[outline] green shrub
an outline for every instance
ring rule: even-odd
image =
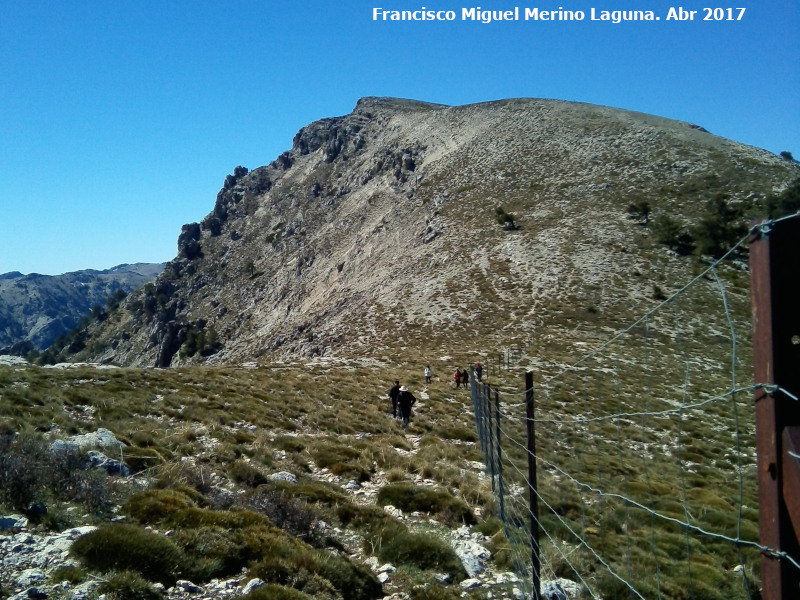
[[[25,433],[15,437],[4,435],[0,449],[0,501],[18,510],[25,510],[32,502],[46,498],[49,493],[60,499],[82,503],[89,512],[98,512],[108,504],[110,493],[105,472],[97,469],[86,468],[84,456],[76,449],[66,449],[52,452],[42,435]]]
[[[47,453],[47,447],[43,440],[38,436],[23,434],[14,439],[10,437],[4,438],[7,442],[4,448],[0,448],[0,500],[17,510],[24,510],[35,500],[41,487],[41,480],[44,473],[42,468],[44,459]]]
[[[657,284],[653,284],[653,292],[652,296],[654,300],[659,301],[663,301],[667,299],[667,296],[661,288]]]
[[[266,516],[272,524],[314,546],[318,546],[321,542],[319,524],[317,517],[306,505],[303,501],[287,493],[281,493],[267,486],[261,486],[242,501],[246,507]]]
[[[428,586],[419,586],[412,589],[409,595],[410,600],[459,600],[461,596],[458,592],[451,590],[439,585],[432,585]]]
[[[197,508],[192,507],[178,511],[169,518],[168,523],[175,527],[190,527],[217,526],[231,529],[257,526],[270,527],[271,523],[267,517],[249,510],[221,511]]]
[[[142,523],[154,524],[165,520],[180,510],[196,506],[195,504],[186,494],[176,490],[154,489],[133,496],[124,504],[122,512]]]
[[[333,587],[345,598],[349,600],[371,600],[384,596],[381,584],[368,568],[332,554],[320,552],[316,552],[316,560],[315,571],[320,575],[332,583]]]
[[[512,230],[517,228],[515,221],[516,218],[514,214],[506,213],[503,208],[498,206],[495,210],[495,214],[498,224],[503,225],[504,228]]]
[[[269,485],[275,491],[296,497],[303,498],[309,502],[329,506],[335,506],[349,500],[346,495],[338,486],[325,482],[301,482],[297,484],[281,481],[274,481]]]
[[[159,600],[164,597],[147,581],[134,571],[124,571],[123,572],[115,573],[107,580],[101,583],[98,589],[100,594],[104,594],[110,600]]]
[[[720,258],[726,253],[743,237],[747,230],[743,220],[743,211],[741,207],[732,205],[726,194],[717,194],[707,204],[705,214],[694,231],[694,236],[697,242],[696,252],[702,255],[710,255],[715,258]]]
[[[296,436],[291,436],[281,435],[276,437],[272,444],[275,449],[296,453],[303,451],[306,447],[302,439]]]
[[[640,222],[645,226],[647,226],[649,222],[649,216],[652,210],[652,209],[648,201],[640,199],[628,205],[627,212],[630,217]]]
[[[372,600],[383,595],[381,585],[367,568],[322,550],[315,550],[306,544],[285,535],[277,535],[273,532],[260,531],[260,535],[254,535],[251,540],[251,547],[260,549],[261,555],[257,562],[250,564],[249,576],[258,577],[269,583],[299,587],[312,584],[319,590],[325,587],[314,581],[313,574],[327,581],[344,598],[351,600]]]
[[[691,233],[676,220],[667,214],[659,217],[655,220],[653,228],[657,242],[666,246],[680,255],[685,256],[691,254],[695,247],[695,242]]]
[[[474,527],[475,530],[481,533],[485,536],[490,537],[502,530],[502,521],[494,516],[489,516]]]
[[[174,583],[184,564],[184,556],[177,546],[165,537],[148,531],[140,527],[126,524],[113,524],[103,526],[77,539],[70,548],[70,554],[81,561],[87,568],[98,571],[134,571],[151,581],[159,581],[166,585]]]
[[[794,181],[788,188],[778,195],[772,194],[766,198],[766,206],[769,217],[776,218],[798,212],[800,209],[800,178]]]
[[[251,487],[256,487],[268,483],[268,478],[259,469],[249,462],[241,459],[233,462],[230,469],[231,478],[238,483]]]
[[[294,589],[275,584],[269,584],[251,592],[246,595],[241,597],[241,600],[313,600],[313,597]]]
[[[178,530],[172,541],[181,548],[189,563],[187,576],[193,581],[207,581],[215,577],[221,577],[238,572],[246,563],[242,556],[241,548],[231,531],[217,526],[208,526]]]
[[[455,497],[449,492],[441,488],[419,487],[407,482],[400,482],[387,485],[379,491],[376,502],[381,506],[392,505],[406,512],[420,511],[435,515],[449,523],[461,522],[467,524],[472,524],[475,520],[470,508],[461,500]]]
[[[81,582],[86,575],[86,571],[79,567],[69,565],[67,566],[63,566],[56,569],[50,574],[50,581],[55,584],[66,581],[72,584],[77,584]]]
[[[381,560],[399,565],[409,565],[422,570],[433,570],[451,574],[457,582],[467,577],[463,566],[452,547],[439,538],[425,534],[403,533],[383,544],[379,553]]]
[[[387,541],[403,533],[407,533],[408,529],[405,525],[378,507],[372,506],[362,506],[347,502],[338,508],[337,515],[343,526],[363,532],[365,536],[365,550],[370,553]]]
[[[332,474],[353,479],[362,482],[370,480],[372,467],[371,462],[364,457],[361,451],[350,446],[338,444],[321,444],[312,450],[312,454],[315,461],[320,468],[328,468]]]

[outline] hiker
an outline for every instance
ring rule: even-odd
[[[478,382],[482,382],[482,367],[480,363],[476,363],[475,372],[476,378]]]
[[[457,368],[453,374],[453,378],[455,383],[455,387],[458,388],[460,386],[461,378],[461,373]]]
[[[405,430],[408,426],[411,415],[411,407],[416,403],[416,399],[407,388],[406,386],[401,386],[398,398],[398,402],[400,409],[403,422],[403,427]]]
[[[465,389],[468,388],[469,378],[469,374],[468,372],[465,368],[461,375],[461,379],[464,387]]]
[[[424,372],[426,385],[431,383],[431,379],[432,371],[430,367],[431,366],[426,366]]]
[[[387,395],[391,400],[393,418],[399,418],[398,413],[398,397],[400,393],[401,387],[398,380],[396,380],[394,385],[389,391]]]

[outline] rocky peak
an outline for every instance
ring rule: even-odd
[[[722,194],[755,210],[767,195],[798,176],[798,166],[763,151],[719,138],[683,123],[627,111],[559,101],[517,99],[455,107],[391,98],[362,98],[350,115],[319,120],[299,130],[289,149],[268,165],[249,170],[239,167],[225,179],[212,210],[200,224],[188,224],[180,233],[178,255],[150,291],[144,290],[129,301],[130,318],[122,330],[104,326],[95,333],[108,349],[91,359],[141,365],[219,362],[278,354],[327,355],[443,344],[459,329],[476,340],[501,336],[509,326],[523,336],[542,329],[548,306],[597,303],[595,310],[611,311],[651,297],[651,282],[631,274],[656,271],[666,281],[681,279],[689,265],[655,248],[652,231],[628,220],[627,206],[646,197],[652,205],[654,218],[668,214],[687,224],[698,218],[711,195]],[[514,230],[497,224],[498,209],[514,216]],[[620,286],[605,285],[616,276]]]

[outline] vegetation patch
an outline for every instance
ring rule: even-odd
[[[110,600],[161,600],[163,596],[152,584],[135,571],[113,572],[110,577],[101,583],[98,589],[99,593],[104,595]]]
[[[133,525],[123,524],[112,524],[103,526],[77,539],[70,548],[70,554],[81,561],[88,569],[99,571],[133,571],[150,580],[172,586],[184,567],[186,558],[179,548],[165,537]]]
[[[433,488],[417,486],[407,482],[400,482],[387,485],[378,492],[377,503],[382,506],[392,505],[406,512],[420,511],[435,515],[449,523],[458,523],[473,524],[475,520],[473,513],[467,504],[442,488]]]
[[[382,545],[379,552],[380,558],[384,561],[393,563],[397,565],[407,565],[423,570],[450,573],[457,582],[467,577],[460,560],[451,546],[436,536],[412,533],[401,533]]]
[[[318,467],[329,469],[331,473],[344,477],[353,479],[360,482],[369,481],[371,477],[372,465],[360,450],[346,445],[334,443],[319,443],[310,451]]]

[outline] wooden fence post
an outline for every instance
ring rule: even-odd
[[[784,389],[795,395],[800,394],[800,316],[796,288],[800,273],[800,219],[790,219],[771,224],[771,230],[756,228],[750,238],[750,256],[755,383],[766,385],[755,392],[760,539],[762,545],[800,560],[800,545],[797,533],[800,529],[800,463],[793,448],[795,443],[800,443],[800,404],[780,390]],[[762,553],[761,577],[764,600],[779,600],[800,597],[800,571],[788,561],[767,553]]]

